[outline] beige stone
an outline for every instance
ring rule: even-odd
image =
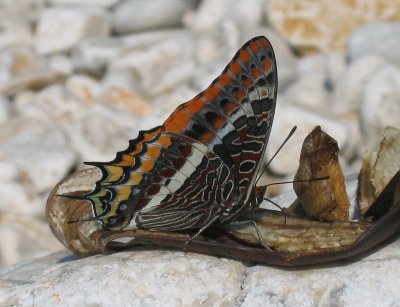
[[[150,105],[148,104],[136,94],[130,90],[123,87],[111,86],[105,90],[103,94],[100,98],[100,102],[102,102],[123,111],[126,111],[134,115],[143,116],[147,115],[150,111]]]
[[[328,0],[313,1],[305,0],[270,0],[267,6],[267,16],[271,24],[280,32],[285,36],[287,40],[303,54],[322,52],[339,49],[344,47],[349,36],[356,27],[362,24],[374,21],[397,21],[400,17],[400,0],[391,1],[383,0],[338,0],[334,1]]]

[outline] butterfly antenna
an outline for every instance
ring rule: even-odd
[[[310,182],[317,181],[327,180],[331,177],[329,176],[323,176],[325,177],[320,177],[308,179],[300,180],[285,181],[279,182],[268,184],[265,186],[267,187],[275,185],[285,184],[296,183]]]
[[[265,198],[263,199],[269,202],[273,205],[280,209],[280,210],[284,215],[284,225],[286,225],[287,219],[287,217],[286,210],[276,203],[270,199],[269,198]]]
[[[297,128],[297,126],[294,126],[291,130],[288,135],[284,141],[277,150],[270,160],[267,162],[266,167],[268,167],[280,151],[287,142],[292,136],[296,130]],[[262,175],[262,172],[260,172],[256,181],[256,183],[258,182]]]
[[[96,218],[84,219],[80,220],[76,220],[68,221],[67,224],[70,224],[82,222],[86,222],[97,221],[101,219],[94,217]]]
[[[65,194],[54,194],[54,196],[63,197],[78,200],[76,199],[87,200],[87,195],[81,195]]]

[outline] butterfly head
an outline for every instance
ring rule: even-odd
[[[268,186],[258,186],[254,187],[252,195],[253,195],[253,206],[255,207],[259,207],[264,200],[267,187]]]

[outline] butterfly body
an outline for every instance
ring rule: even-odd
[[[96,162],[86,163],[99,167],[103,176],[96,184],[95,189],[84,197],[91,202],[94,216],[106,229],[143,229],[155,231],[176,231],[192,229],[201,229],[213,223],[223,223],[235,219],[259,205],[262,200],[261,194],[266,191],[256,187],[256,176],[259,171],[271,128],[275,109],[277,88],[277,76],[275,58],[270,42],[265,37],[256,37],[245,44],[237,53],[218,78],[204,91],[189,101],[179,106],[162,125],[146,131],[141,131],[136,139],[131,141],[127,149],[118,153],[113,161],[104,163]]]

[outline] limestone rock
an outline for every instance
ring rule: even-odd
[[[390,2],[383,0],[340,0],[336,1],[324,0],[316,2],[312,2],[305,0],[294,0],[290,1],[282,0],[273,0],[267,2],[267,17],[272,25],[287,38],[288,41],[301,52],[305,54],[319,52],[324,52],[339,49],[344,47],[350,34],[359,25],[370,22],[379,20],[394,21],[399,20],[400,14],[400,10],[397,1]],[[375,46],[375,41],[368,38],[369,42],[373,41]],[[399,49],[393,49],[394,52]],[[380,33],[379,30],[375,33]]]
[[[345,53],[343,50],[337,50],[339,51],[332,52],[328,54],[326,61],[326,69],[325,71],[327,75],[326,86],[330,91],[332,91],[334,87],[340,80],[343,74],[347,68],[347,63]]]
[[[317,268],[302,268],[298,270],[284,270],[274,267],[257,265],[249,266],[232,260],[176,251],[144,250],[138,249],[111,255],[99,255],[80,260],[65,251],[0,270],[0,305],[29,305],[34,300],[36,306],[58,305],[63,306],[79,305],[126,306],[139,305],[168,306],[218,305],[241,306],[310,306],[322,304],[329,306],[338,302],[343,305],[374,305],[387,306],[394,305],[400,300],[398,277],[400,273],[400,264],[397,255],[400,250],[400,240],[357,262],[331,265]],[[89,287],[91,291],[81,291]]]
[[[214,1],[210,0],[203,0],[200,4],[196,11],[187,14],[184,19],[185,26],[194,31],[200,33],[209,32],[216,29],[216,27],[220,24],[226,13],[229,9],[233,1],[229,0]]]
[[[298,125],[295,133],[269,166],[273,173],[283,175],[294,174],[298,166],[301,148],[304,139],[315,126],[320,125],[323,130],[337,140],[340,148],[344,147],[349,141],[348,126],[339,120],[335,120],[329,117],[321,115],[315,112],[307,111],[291,104],[285,96],[278,96],[278,98],[273,125],[266,152],[266,162],[270,159],[282,143],[294,125]]]
[[[0,93],[6,96],[12,96],[23,90],[38,90],[51,84],[59,82],[63,80],[65,76],[62,72],[49,70],[47,71],[43,71],[35,72],[25,76],[11,80],[11,81],[4,84],[0,85]]]
[[[396,128],[400,128],[399,117],[400,119],[400,69],[392,65],[385,65],[378,70],[369,80],[367,84],[361,108],[361,122],[363,130],[365,133],[370,144],[380,137],[383,128],[387,126],[391,126]]]
[[[74,66],[78,69],[88,71],[97,74],[102,74],[106,67],[109,62],[116,58],[121,49],[125,45],[120,39],[114,38],[100,38],[98,39],[87,39],[79,43],[74,49],[72,55]]]
[[[62,245],[57,241],[44,221],[39,219],[25,216],[23,213],[20,214],[0,213],[0,234],[1,238],[0,245],[0,267],[2,267],[34,257],[39,257],[63,249]],[[8,204],[12,207],[12,202]]]
[[[1,11],[0,15],[2,15],[1,19],[5,18],[9,18],[11,16],[17,16],[26,20],[30,22],[35,22],[38,15],[45,5],[45,0],[21,0],[15,1],[11,0],[6,0],[1,2],[0,9]],[[16,34],[18,33],[13,33]]]
[[[40,199],[37,197],[35,192],[29,187],[29,183],[25,183],[26,188],[23,183],[17,181],[25,181],[29,180],[17,167],[16,165],[9,161],[4,161],[0,166],[1,172],[5,169],[13,174],[8,173],[8,177],[11,175],[15,178],[5,178],[0,180],[0,211],[8,214],[23,215],[33,217],[43,217],[44,213],[44,206]],[[6,166],[5,162],[9,162]]]
[[[294,104],[300,107],[311,110],[319,112],[326,110],[329,106],[330,98],[330,94],[325,88],[326,77],[324,74],[316,73],[310,73],[302,76],[289,86],[285,92],[285,96]]]
[[[0,123],[4,122],[9,118],[10,114],[10,102],[5,98],[0,96]]]
[[[389,306],[399,300],[400,296],[395,290],[398,285],[396,275],[400,274],[399,260],[394,257],[400,247],[399,240],[386,249],[382,250],[359,262],[329,267],[311,269],[305,268],[298,270],[281,270],[277,268],[268,268],[261,266],[250,267],[247,272],[248,274],[244,282],[243,291],[243,302],[240,306],[309,306],[316,305],[329,306],[337,304],[345,306],[355,305],[372,306],[378,305],[383,306]],[[387,285],[377,292],[375,288],[383,284]]]
[[[19,177],[22,181],[26,190],[32,193],[38,193],[47,191],[58,181],[64,177],[75,161],[75,156],[67,144],[62,131],[54,124],[37,119],[24,117],[21,117],[0,125],[0,153],[6,161],[9,161],[16,165],[19,172]]]
[[[192,45],[193,39],[185,33],[175,35],[175,39],[168,39],[152,43],[146,42],[143,37],[143,42],[137,41],[135,44],[131,41],[131,47],[124,50],[114,60],[111,64],[112,70],[122,70],[126,69],[130,71],[140,92],[143,93],[145,98],[158,95],[173,88],[188,78],[194,70],[193,55],[195,46]],[[149,38],[150,42],[153,39]]]
[[[376,56],[370,55],[356,58],[341,75],[338,79],[333,92],[331,104],[332,106],[332,111],[336,114],[343,114],[354,111],[359,111],[367,85],[369,80],[381,67],[385,65],[385,61],[381,58]]]
[[[62,126],[69,123],[75,119],[81,117],[86,111],[87,106],[69,91],[63,86],[58,84],[54,84],[45,88],[37,93],[27,91],[18,93],[15,99],[15,107],[19,115],[24,115],[28,117],[51,118],[55,120],[57,124]]]
[[[71,140],[71,146],[80,155],[80,164],[84,161],[109,161],[114,159],[116,152],[128,148],[128,141],[136,137],[138,133],[138,122],[135,117],[125,112],[119,111],[103,104],[97,104],[90,108],[86,114],[72,122],[65,128]]]
[[[32,30],[30,26],[28,21],[22,16],[17,13],[11,13],[7,10],[0,11],[0,49],[11,46],[18,45],[31,45],[33,39]]]
[[[399,66],[400,66],[400,56],[397,51],[400,47],[400,23],[377,22],[364,25],[358,28],[350,37],[348,41],[348,55],[351,60],[366,55],[375,55],[383,58]],[[400,17],[400,8],[392,10],[392,13],[396,13],[398,17],[394,20],[398,21]],[[387,3],[387,9],[391,8],[391,4]]]
[[[85,38],[105,37],[109,31],[109,26],[106,14],[102,10],[91,9],[57,8],[46,8],[41,14],[37,27],[35,45],[36,49],[39,54],[48,54],[58,52],[67,51],[74,47],[79,42]]]
[[[130,90],[123,87],[114,86],[106,88],[99,99],[103,104],[109,105],[117,109],[128,112],[134,115],[141,116],[146,116],[151,110],[150,104],[148,104],[136,94]]]
[[[71,75],[74,69],[73,64],[72,58],[71,60],[70,57],[60,54],[56,54],[48,57],[48,62],[47,64],[49,69],[56,72],[60,72],[62,74],[66,76]]]
[[[13,79],[27,75],[38,70],[43,66],[43,62],[38,56],[31,48],[24,46],[15,46],[1,50],[0,55],[0,79],[1,83],[5,83]]]
[[[179,26],[182,21],[182,17],[185,12],[193,8],[194,1],[174,0],[155,0],[151,1],[139,0],[130,0],[119,3],[116,7],[111,15],[113,30],[117,33],[121,34],[138,31],[150,30],[159,28],[174,27]]]
[[[73,75],[67,79],[65,85],[66,90],[70,93],[76,98],[83,104],[88,106],[96,103],[101,89],[100,85],[98,81],[85,75]]]
[[[87,6],[96,6],[109,8],[118,3],[121,0],[47,0],[47,2],[53,5],[60,6],[74,6],[78,5]]]

